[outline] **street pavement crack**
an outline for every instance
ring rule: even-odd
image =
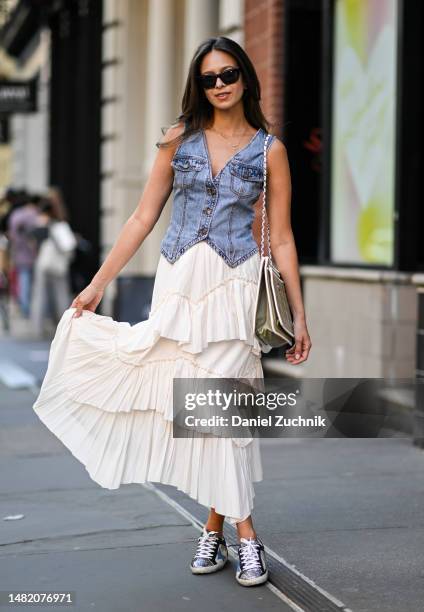
[[[89,536],[94,536],[104,534],[110,535],[119,533],[132,532],[134,533],[146,531],[153,529],[162,529],[170,527],[190,527],[190,523],[170,523],[168,524],[151,524],[144,527],[134,528],[109,529],[93,531],[89,531],[82,533],[78,533],[63,535],[49,536],[41,538],[25,539],[12,542],[0,543],[0,549],[5,547],[23,544],[36,543],[54,541],[61,539],[64,540],[68,539],[83,538]]]

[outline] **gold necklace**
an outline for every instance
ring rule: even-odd
[[[225,139],[229,145],[230,146],[235,150],[237,149],[241,141],[241,137],[240,140],[235,144],[233,144],[228,142],[228,138],[222,134],[222,133],[215,129],[216,128],[211,127],[210,130],[215,132]],[[246,132],[245,132],[241,134],[242,137],[248,133]]]

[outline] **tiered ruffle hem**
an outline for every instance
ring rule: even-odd
[[[133,325],[85,310],[80,318],[73,318],[75,308],[69,308],[63,313],[51,345],[47,371],[33,408],[41,420],[69,449],[84,466],[92,479],[104,488],[113,489],[131,483],[158,482],[175,486],[202,504],[224,514],[233,524],[248,517],[253,507],[254,490],[253,482],[263,480],[258,438],[201,437],[173,438],[173,378],[262,378],[261,351],[253,330],[254,305],[260,259],[257,253],[233,269],[204,240],[189,248],[173,265],[161,254],[156,274],[149,319]]]

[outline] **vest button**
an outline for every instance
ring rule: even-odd
[[[209,207],[208,207],[203,211],[208,215],[210,215],[212,211],[213,210]]]
[[[204,225],[203,227],[201,227],[198,233],[200,234],[198,235],[205,235],[207,233],[207,229]]]

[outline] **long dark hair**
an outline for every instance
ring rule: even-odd
[[[257,129],[262,128],[269,133],[271,124],[267,121],[261,109],[260,103],[261,97],[261,87],[254,67],[250,59],[244,50],[236,41],[224,36],[207,38],[197,47],[190,64],[184,92],[182,99],[182,111],[173,124],[173,127],[182,121],[185,125],[184,132],[175,138],[167,142],[156,142],[157,147],[171,146],[186,139],[193,133],[200,129],[208,126],[213,116],[213,107],[207,98],[201,85],[196,77],[200,74],[200,66],[203,58],[206,54],[215,49],[228,53],[236,59],[246,87],[242,96],[245,117],[250,124]],[[162,127],[161,130],[164,135],[168,127]]]

